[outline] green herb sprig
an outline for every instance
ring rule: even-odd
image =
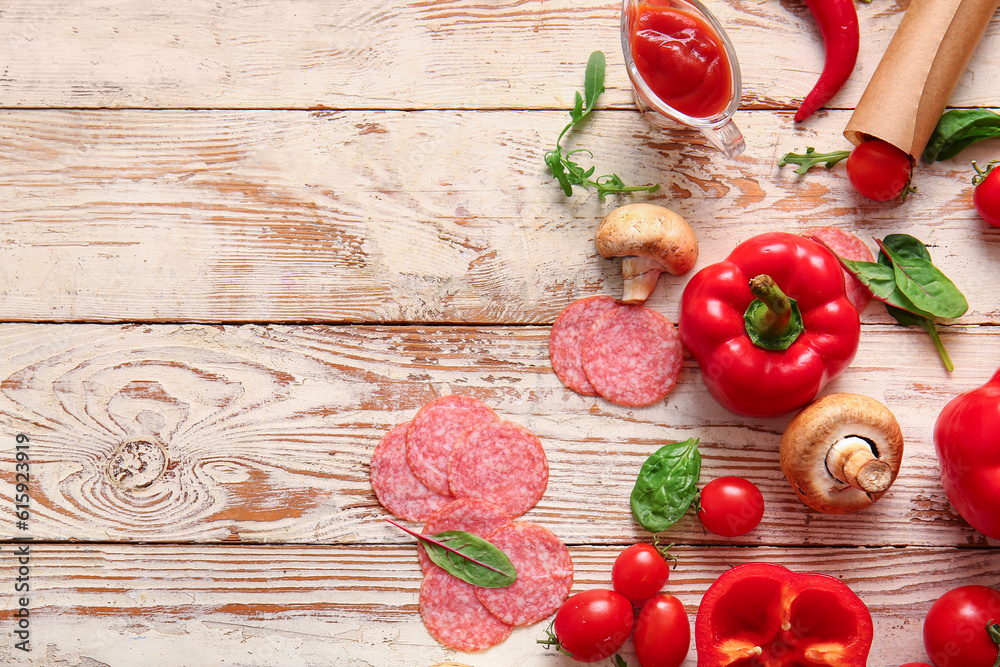
[[[805,154],[787,153],[781,157],[777,164],[778,168],[790,164],[796,164],[800,166],[793,173],[804,174],[810,169],[816,166],[824,165],[828,170],[841,161],[849,157],[850,151],[846,150],[842,150],[823,153],[817,153],[813,147],[807,147]]]
[[[925,244],[907,234],[893,234],[876,241],[880,249],[877,262],[854,261],[839,257],[841,264],[872,292],[873,296],[884,303],[890,316],[904,326],[920,326],[930,335],[945,367],[950,372],[954,370],[954,365],[942,342],[936,327],[935,318],[956,318],[968,311],[968,303],[963,294],[932,262]]]
[[[594,51],[590,56],[586,69],[583,95],[576,91],[574,108],[570,111],[571,121],[559,134],[554,149],[547,151],[544,156],[544,160],[552,175],[559,183],[566,196],[572,196],[573,186],[581,186],[585,189],[593,187],[602,201],[608,194],[622,194],[636,192],[654,192],[659,189],[659,185],[627,186],[616,173],[592,178],[596,167],[586,169],[573,159],[579,154],[584,154],[593,158],[593,153],[585,149],[577,149],[564,152],[561,143],[568,132],[588,117],[595,107],[598,98],[604,90],[606,62],[604,51]]]
[[[407,528],[391,520],[385,520],[423,542],[428,557],[437,565],[454,576],[475,586],[490,588],[502,588],[512,585],[516,580],[516,572],[512,563],[504,552],[484,539],[463,531],[446,531],[430,536],[421,534]]]
[[[697,483],[700,477],[701,459],[697,439],[692,439],[665,445],[650,456],[642,465],[630,498],[632,512],[638,522],[647,530],[654,533],[662,532],[678,521],[694,502],[697,495]]]

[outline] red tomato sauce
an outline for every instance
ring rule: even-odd
[[[711,117],[723,111],[732,99],[732,81],[729,60],[721,39],[709,23],[701,15],[685,9],[640,2],[628,20],[632,36],[631,43],[632,57],[638,71],[649,88],[667,105],[688,116],[699,118]]]

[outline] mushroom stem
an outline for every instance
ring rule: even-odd
[[[626,304],[641,304],[651,295],[655,288],[659,276],[664,270],[664,266],[655,260],[639,256],[628,256],[623,259],[622,268],[624,283],[622,302]]]
[[[867,493],[883,493],[890,487],[892,480],[892,471],[889,464],[881,460],[875,455],[869,442],[859,436],[848,436],[834,443],[830,448],[826,457],[826,465],[831,475],[842,482]]]

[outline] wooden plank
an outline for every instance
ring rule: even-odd
[[[6,58],[0,81],[0,107],[277,108],[564,108],[570,105],[591,49],[603,49],[609,57],[609,83],[604,104],[631,104],[631,91],[624,71],[618,29],[621,3],[604,0],[457,0],[430,3],[414,0],[382,6],[356,0],[328,3],[258,2],[227,0],[209,5],[195,0],[108,3],[88,0],[67,5],[35,0],[25,0],[6,7],[0,17]],[[711,4],[735,45],[743,69],[744,106],[778,108],[796,105],[815,83],[823,64],[823,45],[813,18],[801,3],[744,3],[734,0]],[[830,107],[853,108],[892,36],[906,2],[889,7],[863,4],[857,7],[863,40],[858,66],[843,92],[831,101]],[[955,105],[991,105],[997,98],[1000,82],[987,74],[1000,66],[1000,29],[992,26],[952,99]]]
[[[698,436],[704,458],[703,481],[729,474],[743,475],[762,487],[768,507],[761,528],[735,542],[707,534],[690,514],[669,531],[669,540],[685,544],[986,546],[992,543],[966,525],[952,509],[941,487],[931,438],[935,417],[950,397],[984,383],[995,369],[982,360],[1000,358],[1000,336],[994,327],[947,327],[942,335],[958,369],[949,377],[922,330],[866,325],[855,363],[826,390],[864,393],[885,402],[901,422],[907,449],[900,477],[885,498],[867,511],[847,516],[822,515],[807,509],[794,495],[778,467],[778,444],[789,418],[745,419],[723,410],[707,395],[694,362],[687,358],[678,386],[662,404],[630,410],[566,390],[548,367],[546,327],[263,327],[47,325],[8,324],[1,327],[0,420],[9,441],[0,464],[2,514],[0,539],[173,542],[404,543],[407,538],[388,525],[368,483],[368,462],[380,436],[438,394],[461,393],[480,398],[504,417],[532,429],[544,443],[551,465],[547,495],[527,517],[557,526],[568,541],[595,544],[639,539],[645,534],[632,519],[627,501],[641,463],[663,443]],[[13,437],[20,432],[30,437],[31,531],[17,531],[13,512]],[[135,440],[151,444],[123,452],[119,447]],[[152,466],[140,474],[131,456]]]
[[[6,321],[397,322],[549,323],[575,297],[620,291],[619,261],[598,258],[592,240],[597,221],[624,198],[601,202],[592,194],[566,198],[545,172],[543,157],[566,120],[563,112],[515,112],[157,112],[13,111],[1,114],[0,145],[0,289]],[[1000,260],[996,231],[980,220],[972,207],[969,159],[990,160],[991,145],[974,145],[960,159],[916,167],[917,193],[902,203],[876,204],[854,193],[841,166],[800,177],[774,165],[785,151],[844,147],[844,111],[818,119],[808,132],[792,127],[791,115],[748,111],[739,115],[749,146],[746,156],[728,161],[690,131],[654,132],[635,112],[600,113],[567,147],[590,147],[600,168],[634,183],[660,182],[662,189],[648,200],[675,208],[693,224],[701,244],[699,267],[724,258],[737,242],[757,232],[834,224],[868,240],[893,232],[911,233],[931,245],[935,260],[967,293],[972,307],[962,324],[995,322],[1000,316],[990,273],[979,270]],[[684,279],[666,277],[651,303],[673,316]],[[880,309],[871,309],[868,321],[889,322]]]
[[[168,666],[361,664],[425,667],[447,659],[470,665],[571,665],[572,661],[535,643],[544,636],[544,624],[516,629],[508,640],[490,650],[475,654],[456,653],[437,644],[424,629],[417,608],[421,577],[412,545],[390,547],[338,546],[296,547],[227,545],[219,547],[80,545],[32,544],[29,579],[32,653],[17,651],[9,641],[0,644],[0,659],[22,665],[83,664],[154,664]],[[713,581],[728,568],[744,562],[769,561],[803,572],[820,572],[841,578],[869,607],[875,626],[875,638],[869,662],[870,667],[894,667],[902,662],[924,660],[921,623],[932,601],[954,586],[969,584],[1000,586],[1000,552],[975,549],[752,549],[676,548],[680,560],[665,588],[682,601],[693,625],[701,597]],[[622,545],[600,547],[570,546],[575,568],[574,591],[610,587],[610,567]],[[635,661],[631,641],[621,651],[631,665]],[[693,646],[684,667],[696,665]],[[0,617],[10,625],[10,604]]]

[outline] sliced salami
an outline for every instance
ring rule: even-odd
[[[479,425],[466,432],[451,452],[448,469],[448,476],[451,492],[457,498],[472,498],[489,501],[499,506],[511,517],[517,517],[534,507],[544,494],[548,479],[548,461],[539,439],[527,428],[509,421],[498,421]]]
[[[540,621],[555,613],[568,596],[573,583],[573,565],[567,547],[549,530],[539,525],[526,522],[513,522],[498,529],[488,537],[489,541],[506,553],[517,571],[516,581],[511,586],[504,588],[476,588],[476,595],[488,610],[502,621],[511,625],[529,625]]]
[[[431,489],[443,494],[450,494],[447,472],[449,456],[460,435],[478,424],[498,420],[496,413],[478,399],[461,395],[448,395],[433,400],[418,410],[406,435],[406,452],[407,460],[416,477]]]
[[[441,508],[428,519],[422,531],[426,535],[432,535],[447,531],[457,530],[467,532],[485,538],[502,526],[510,523],[510,518],[506,512],[495,504],[475,499],[454,500]],[[421,543],[417,548],[421,567],[425,573],[432,569],[440,569],[430,559]]]
[[[419,607],[424,624],[435,639],[448,647],[467,652],[480,651],[500,643],[510,635],[512,628],[489,612],[477,598],[475,587],[438,568],[427,573],[420,588]]]
[[[875,258],[869,247],[858,237],[837,227],[827,226],[810,228],[804,231],[801,235],[821,242],[836,254],[849,260],[858,261],[874,262]],[[845,288],[847,296],[859,314],[866,308],[873,298],[870,290],[866,287],[853,275],[845,270]]]
[[[614,403],[626,406],[645,406],[663,399],[673,388],[680,373],[683,351],[682,345],[675,327],[666,317],[647,307],[639,305],[624,305],[602,315],[594,325],[584,342],[583,365],[588,379],[601,396]]]
[[[594,396],[599,394],[588,380],[583,368],[582,356],[583,344],[593,325],[602,314],[622,306],[610,296],[591,296],[574,301],[559,314],[552,327],[549,339],[549,350],[550,362],[555,373],[566,386],[582,395]]]
[[[406,433],[411,422],[404,422],[386,433],[376,447],[370,463],[370,478],[373,489],[380,503],[389,511],[399,517],[412,521],[425,521],[435,512],[454,500],[452,496],[434,491],[425,486],[413,473],[407,461],[405,450]]]

